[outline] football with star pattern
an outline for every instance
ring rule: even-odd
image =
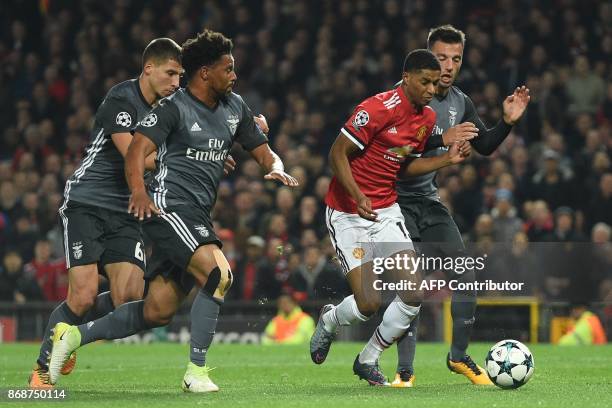
[[[534,359],[532,354],[528,348],[520,342],[515,340],[507,339],[499,342],[492,347],[487,354],[485,361],[486,370],[489,377],[494,384],[503,389],[516,389],[527,383],[532,376],[534,371]]]

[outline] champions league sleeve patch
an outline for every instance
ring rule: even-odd
[[[124,111],[119,113],[118,113],[116,117],[116,124],[123,127],[128,127],[131,125],[132,121],[130,114]]]
[[[361,127],[365,126],[369,121],[369,116],[368,112],[364,110],[360,110],[355,116],[354,120],[353,120],[352,124],[356,131],[359,131]]]
[[[154,126],[157,122],[157,115],[154,113],[150,113],[142,120],[140,124],[145,127],[150,127]]]

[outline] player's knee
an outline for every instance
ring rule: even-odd
[[[411,306],[418,306],[422,303],[424,295],[423,290],[418,286],[415,290],[409,290],[401,291],[397,293],[399,297],[402,302]]]
[[[360,313],[366,317],[370,317],[376,313],[379,309],[381,305],[381,299],[356,299],[357,307]]]
[[[143,310],[144,319],[148,326],[153,327],[158,327],[168,325],[171,321],[174,315],[174,311],[168,310],[164,308],[159,305],[149,302],[145,302]]]
[[[120,288],[116,287],[111,289],[111,296],[114,306],[117,307],[125,303],[133,301],[142,299],[143,293],[144,284],[136,285],[138,284],[129,284],[125,286]]]
[[[71,289],[68,294],[67,301],[68,305],[73,312],[78,315],[81,316],[91,309],[95,303],[97,294],[96,288],[87,288],[82,287],[77,289]]]
[[[137,295],[134,291],[129,291],[126,287],[126,289],[115,291],[111,291],[111,298],[114,306],[117,307],[125,303],[136,300],[140,300],[141,296]]]
[[[233,275],[229,266],[229,264],[221,265],[216,267],[209,273],[205,283],[202,286],[202,291],[208,294],[217,300],[223,301],[233,282]]]

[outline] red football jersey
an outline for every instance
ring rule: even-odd
[[[349,159],[352,174],[361,191],[371,200],[373,209],[385,208],[394,204],[397,199],[395,184],[402,163],[407,156],[418,157],[423,150],[426,142],[435,124],[436,118],[435,110],[426,105],[421,112],[417,112],[404,93],[401,87],[375,95],[365,100],[357,106],[349,119],[340,131],[360,148],[361,153]],[[355,202],[337,179],[333,177],[325,200],[328,207],[347,213],[357,213]]]

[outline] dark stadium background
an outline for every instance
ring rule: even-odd
[[[263,180],[255,162],[237,150],[238,169],[221,184],[215,211],[216,228],[237,278],[219,325],[220,333],[258,333],[275,310],[274,300],[283,292],[291,292],[313,313],[324,300],[340,298],[347,292],[323,223],[323,199],[331,176],[326,155],[344,120],[358,102],[397,83],[406,51],[424,47],[428,28],[449,22],[468,34],[463,66],[457,85],[473,99],[480,115],[490,127],[500,119],[502,98],[524,83],[532,90],[528,112],[497,152],[487,159],[474,154],[466,164],[439,172],[440,199],[449,207],[466,240],[478,249],[499,241],[518,250],[500,251],[499,273],[516,274],[533,282],[522,296],[536,296],[541,303],[540,338],[547,339],[550,316],[565,313],[567,304],[587,300],[610,331],[612,315],[612,177],[610,128],[612,115],[612,2],[588,0],[528,1],[348,1],[247,0],[205,1],[109,1],[3,0],[0,4],[0,316],[0,322],[21,341],[40,337],[49,312],[66,295],[67,277],[63,263],[62,232],[56,216],[66,178],[74,171],[88,142],[93,114],[110,86],[139,74],[142,48],[154,37],[167,36],[180,43],[208,26],[234,39],[238,82],[236,90],[256,112],[268,117],[271,143],[302,186],[294,191]],[[440,296],[433,296],[424,311],[422,336],[433,340],[442,338]],[[508,309],[501,316],[507,316],[508,331],[517,339],[527,335],[525,312]],[[499,189],[510,190],[512,209],[507,217],[500,217]],[[560,261],[542,264],[537,242],[548,242],[548,254],[565,254]],[[171,339],[186,324],[189,315],[178,315],[170,329]],[[489,338],[491,319],[479,318],[483,325],[475,338]],[[345,336],[355,338],[369,331],[364,325]],[[317,278],[304,279],[315,271]]]

